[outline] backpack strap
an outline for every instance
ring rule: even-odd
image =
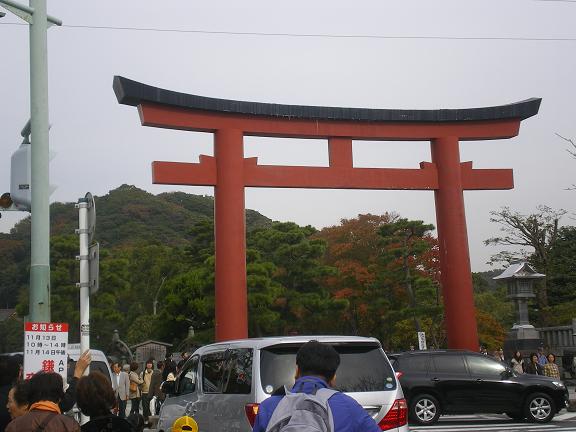
[[[34,431],[35,432],[42,432],[48,424],[48,423],[58,414],[54,412],[50,412],[39,425]]]
[[[329,404],[329,399],[337,393],[339,393],[337,390],[329,388],[320,388],[315,394],[316,399],[326,407],[328,416],[328,430],[332,432],[334,429],[334,425],[333,414],[331,408]]]
[[[338,391],[330,388],[320,388],[315,394],[318,399],[325,404],[328,402],[328,401],[334,394],[339,393]]]

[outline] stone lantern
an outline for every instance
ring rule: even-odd
[[[492,279],[507,282],[507,298],[514,300],[517,315],[516,320],[512,328],[508,333],[504,348],[508,357],[512,356],[514,351],[519,350],[523,352],[527,351],[534,350],[541,345],[539,333],[529,321],[528,308],[528,300],[536,297],[534,290],[534,282],[546,276],[537,272],[526,262],[520,262],[511,265],[499,275]]]

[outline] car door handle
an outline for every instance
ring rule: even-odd
[[[439,382],[440,380],[439,378],[435,377],[430,380],[434,382]]]
[[[477,383],[482,383],[483,381],[484,380],[479,378],[477,379],[476,380]]]

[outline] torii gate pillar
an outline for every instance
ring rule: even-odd
[[[244,187],[424,190],[434,191],[435,198],[446,328],[449,348],[478,350],[478,340],[468,246],[463,190],[511,189],[513,185],[512,169],[472,169],[472,162],[460,162],[459,140],[507,139],[518,134],[521,121],[537,114],[541,99],[532,99],[504,106],[453,110],[386,110],[278,105],[216,99],[178,93],[149,86],[120,77],[114,77],[114,88],[119,103],[138,106],[142,125],[214,133],[214,157],[200,156],[200,163],[153,162],[153,183],[165,184],[215,186],[216,339],[220,341],[248,337]],[[243,138],[247,135],[328,139],[329,167],[277,166],[259,165],[256,158],[243,158]],[[421,162],[419,169],[358,168],[353,167],[352,140],[384,141],[389,140],[428,140],[431,144],[432,162]]]
[[[468,346],[472,343],[471,338],[477,341],[477,331],[476,320],[469,317],[475,317],[475,313],[468,244],[459,151],[459,142],[457,137],[444,137],[432,141],[432,160],[438,170],[438,188],[434,192],[435,196],[437,227],[440,255],[440,262],[445,310],[445,324],[450,330],[447,334],[449,347],[461,345],[461,341],[469,341]]]
[[[245,216],[243,136],[242,131],[238,130],[222,129],[215,132],[214,144],[217,178],[221,179],[215,187],[215,273],[217,282],[215,288],[215,313],[217,317],[228,317],[228,319],[220,319],[216,321],[216,340],[247,338],[248,321],[247,314],[245,243]]]

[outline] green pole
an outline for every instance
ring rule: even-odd
[[[48,20],[46,0],[30,0],[29,5],[34,10],[30,27],[30,89],[31,111],[31,254],[29,310],[30,322],[50,322],[50,244],[49,240],[50,230],[49,195],[49,143],[48,92],[47,37]]]

